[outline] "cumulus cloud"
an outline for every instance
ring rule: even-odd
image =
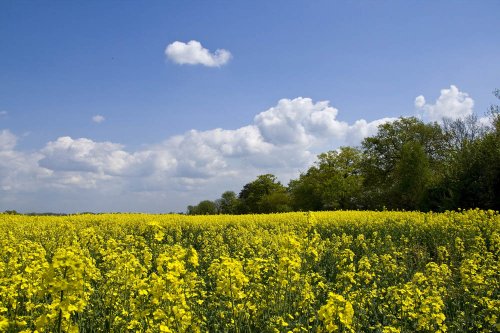
[[[101,122],[105,121],[105,117],[101,115],[95,115],[92,117],[92,121],[96,123],[103,123]]]
[[[107,142],[95,142],[87,138],[73,139],[70,137],[61,137],[54,141],[48,143],[41,151],[44,157],[39,162],[40,166],[48,169],[60,171],[76,171],[102,173],[119,173],[125,166],[129,164],[128,158],[130,157],[128,153],[122,150],[123,145]]]
[[[300,97],[293,99],[283,99],[279,101],[277,105],[257,115],[254,119],[254,123],[262,134],[263,138],[268,142],[277,146],[300,146],[304,148],[310,148],[313,150],[327,146],[338,146],[344,144],[357,144],[362,139],[367,136],[375,133],[378,125],[384,122],[396,120],[393,118],[385,118],[370,122],[361,119],[350,125],[346,122],[337,120],[338,110],[330,105],[328,101],[322,101],[314,103],[310,98],[304,98]]]
[[[206,131],[192,130],[138,150],[132,150],[119,143],[93,140],[89,138],[60,137],[47,143],[39,151],[27,152],[18,150],[17,145],[19,138],[8,130],[0,130],[0,209],[51,211],[111,211],[142,211],[159,212],[184,210],[187,204],[191,204],[203,199],[213,198],[226,190],[237,190],[260,174],[267,173],[275,174],[284,184],[309,167],[319,153],[338,148],[343,145],[358,145],[363,138],[375,134],[379,125],[396,119],[382,118],[370,121],[364,119],[348,122],[339,119],[339,111],[327,101],[314,101],[309,98],[298,97],[294,99],[281,99],[273,106],[255,115],[253,121],[246,125],[235,129],[218,128]],[[428,103],[423,95],[415,98],[415,106],[425,120],[440,120],[446,117],[454,119],[471,115],[474,103],[471,97],[454,86],[442,90],[440,95],[434,103]]]
[[[441,121],[446,118],[454,120],[457,119],[462,119],[473,114],[474,100],[466,93],[460,91],[456,86],[451,85],[449,89],[442,89],[440,95],[434,104],[427,103],[425,97],[421,95],[415,98],[415,106],[422,116],[424,120],[431,121]]]
[[[45,170],[40,168],[37,163],[40,155],[38,152],[30,153],[17,151],[16,148],[18,137],[8,130],[0,130],[0,192],[5,191],[9,192],[14,191],[32,192],[40,189],[44,183],[39,181],[51,171]],[[4,200],[8,201],[9,197],[0,195],[0,206]]]
[[[420,109],[420,108],[424,107],[424,106],[426,103],[425,97],[422,95],[420,95],[416,97],[415,100],[414,105],[415,103],[415,107]]]
[[[98,142],[85,138],[61,137],[47,144],[40,152],[39,166],[56,173],[59,185],[95,186],[99,181],[116,179],[138,189],[149,189],[163,186],[180,189],[192,189],[212,181],[227,183],[228,179],[240,180],[265,172],[272,172],[283,178],[289,178],[308,167],[318,153],[347,144],[358,144],[362,138],[375,133],[379,124],[394,120],[389,118],[373,121],[359,120],[352,124],[337,120],[338,111],[326,101],[314,102],[309,98],[282,99],[274,106],[256,115],[252,123],[237,129],[229,130],[220,128],[206,131],[191,130],[181,135],[172,137],[159,144],[131,153],[122,145],[110,142]]]
[[[25,202],[47,202],[46,197],[67,204],[68,209],[79,210],[85,202],[85,210],[127,210],[160,211],[182,210],[199,199],[213,198],[228,189],[237,190],[260,174],[273,173],[284,183],[309,167],[318,153],[338,148],[343,145],[358,145],[363,138],[375,134],[379,125],[396,119],[382,118],[370,121],[364,119],[348,122],[339,119],[339,111],[327,101],[314,101],[309,98],[298,97],[294,99],[281,99],[273,106],[255,115],[251,123],[236,129],[217,128],[205,131],[193,130],[168,138],[162,142],[133,151],[119,143],[103,141],[99,142],[88,138],[60,137],[47,143],[40,150],[33,152],[23,152],[16,149],[18,137],[8,130],[0,130],[0,209],[20,209],[14,204]],[[452,85],[449,89],[443,89],[435,103],[428,103],[423,95],[415,98],[415,105],[427,121],[463,117],[472,113],[473,101],[467,94]]]
[[[0,151],[12,150],[16,145],[17,143],[17,136],[16,136],[8,130],[1,130],[0,133]]]
[[[152,150],[144,150],[133,153],[128,152],[124,150],[124,146],[116,143],[108,142],[98,142],[85,138],[74,139],[70,137],[60,137],[56,141],[50,142],[40,151],[43,156],[39,161],[39,165],[44,168],[55,171],[59,171],[93,173],[103,176],[114,177],[143,176],[147,176],[157,171],[164,171],[172,167],[175,162],[173,158],[169,158],[168,152],[160,152]]]
[[[192,40],[187,43],[176,41],[168,45],[165,50],[165,56],[175,63],[180,64],[196,65],[200,64],[209,67],[219,67],[226,64],[230,60],[232,56],[230,52],[224,49],[218,49],[212,53],[207,49],[203,47],[201,43],[195,40]]]

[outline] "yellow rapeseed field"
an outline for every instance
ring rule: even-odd
[[[75,215],[60,217],[36,217],[0,214],[0,332],[492,332],[499,331],[500,303],[499,294],[500,214],[492,211],[471,210],[462,212],[430,213],[406,212],[332,212],[229,216],[202,216],[123,214]]]

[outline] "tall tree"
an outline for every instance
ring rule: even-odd
[[[430,176],[429,161],[422,146],[418,142],[409,141],[402,146],[400,157],[396,165],[394,178],[396,182],[395,187],[393,192],[394,196],[392,199],[393,203],[396,207],[408,210],[420,210],[424,209],[424,200],[428,186]]]
[[[305,173],[300,175],[299,179],[291,181],[289,185],[289,190],[291,194],[294,209],[299,210],[321,210],[344,209],[354,209],[359,208],[359,195],[361,190],[363,178],[361,174],[361,153],[358,149],[350,147],[342,147],[337,151],[331,151],[318,155],[318,161]]]
[[[460,118],[453,120],[444,118],[442,127],[448,144],[448,149],[452,152],[458,151],[464,148],[468,144],[482,137],[486,134],[487,130],[479,121],[476,115],[471,115],[465,118]]]
[[[187,207],[187,214],[192,215],[213,215],[218,213],[217,208],[217,206],[215,202],[208,200],[204,200],[199,203],[199,204],[195,206],[191,206],[191,205]]]
[[[462,144],[450,153],[449,162],[444,187],[448,189],[449,195],[448,208],[453,209],[458,207],[465,208],[479,208],[500,210],[500,110],[498,105],[493,105],[489,108],[492,126],[488,130],[482,129],[481,135],[463,140]],[[500,91],[495,89],[494,94],[500,100]]]
[[[277,180],[276,176],[269,174],[265,174],[257,176],[257,179],[245,185],[239,194],[240,206],[239,213],[266,213],[287,211],[291,210],[289,203],[289,199],[286,188]]]
[[[402,183],[404,183],[404,178],[409,179],[413,173],[412,168],[402,168],[402,154],[406,154],[405,159],[417,158],[419,154],[412,156],[408,153],[408,149],[420,147],[424,153],[426,162],[422,159],[422,166],[428,163],[430,172],[424,192],[431,190],[441,179],[446,156],[447,140],[441,128],[437,123],[427,124],[416,118],[401,118],[393,122],[380,125],[377,134],[362,141],[363,155],[362,169],[364,176],[365,201],[366,208],[379,209],[385,206],[391,208],[401,208],[397,199],[401,196]],[[407,145],[406,149],[402,148]]]
[[[217,199],[216,202],[218,209],[219,213],[224,214],[237,214],[238,210],[239,201],[235,192],[231,191],[225,191],[221,196],[221,198]]]

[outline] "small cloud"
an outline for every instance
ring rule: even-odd
[[[101,122],[105,121],[105,117],[101,115],[96,115],[92,117],[92,121],[96,123],[103,123]]]
[[[425,105],[426,101],[423,95],[420,95],[416,97],[415,100],[414,105],[415,103],[415,107],[420,109],[421,108]]]
[[[16,146],[18,138],[12,133],[7,129],[8,130],[0,130],[0,151],[11,150]]]
[[[8,112],[6,111],[0,111],[0,117],[4,117],[8,115]]]
[[[169,59],[175,63],[180,64],[198,65],[199,64],[209,67],[219,67],[225,64],[230,60],[232,56],[230,52],[224,49],[217,49],[213,54],[207,49],[202,46],[200,42],[192,40],[187,43],[176,41],[168,45],[165,50],[165,54]]]
[[[442,89],[440,95],[434,104],[427,103],[425,98],[421,95],[415,98],[415,107],[419,110],[425,121],[441,121],[446,118],[454,120],[457,119],[462,119],[473,114],[474,101],[467,93],[460,91],[456,86],[451,85],[449,89]]]

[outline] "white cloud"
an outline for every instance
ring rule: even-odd
[[[103,123],[101,122],[105,121],[105,117],[101,115],[95,115],[92,117],[92,121],[96,123]]]
[[[492,120],[493,120],[492,118],[488,116],[483,116],[485,117],[479,117],[478,119],[479,125],[483,127],[490,128],[493,126]]]
[[[39,190],[43,187],[43,182],[38,181],[51,171],[42,169],[37,164],[40,155],[38,152],[30,153],[20,152],[15,149],[17,144],[18,137],[8,130],[0,130],[0,191],[6,191],[10,192],[14,191],[31,192]],[[7,196],[2,197],[0,194],[0,209],[3,200],[8,200]]]
[[[415,107],[420,109],[421,108],[425,105],[426,101],[423,95],[420,95],[416,97],[415,100],[414,105],[415,103]]]
[[[61,137],[54,141],[49,143],[40,151],[44,156],[40,161],[40,166],[53,170],[62,171],[76,171],[100,173],[119,173],[123,167],[127,165],[129,154],[122,150],[122,145],[108,142],[95,142],[89,139],[83,138],[74,140],[70,137]]]
[[[73,139],[70,137],[60,137],[56,141],[50,142],[40,151],[43,156],[39,162],[39,166],[55,171],[93,173],[105,177],[127,177],[131,176],[140,177],[146,177],[158,171],[163,172],[172,168],[175,164],[175,159],[169,156],[168,152],[147,149],[133,153],[125,151],[123,146],[119,144],[108,142],[96,142],[85,138]]]
[[[309,167],[318,153],[338,148],[343,145],[358,145],[363,138],[376,133],[378,125],[395,119],[383,118],[372,121],[361,119],[351,123],[337,119],[340,112],[327,101],[314,101],[309,98],[298,97],[294,99],[282,99],[274,106],[257,114],[251,123],[236,129],[224,129],[220,128],[204,131],[194,130],[169,138],[162,142],[133,151],[118,143],[110,142],[97,142],[88,138],[60,137],[48,143],[40,150],[29,153],[16,150],[17,137],[7,129],[0,132],[0,210],[5,209],[30,210],[53,210],[52,201],[66,205],[58,211],[107,210],[177,211],[185,209],[186,205],[207,198],[213,199],[225,190],[237,190],[260,174],[273,172],[284,184]],[[451,89],[444,89],[435,104],[428,104],[423,96],[416,97],[416,105],[421,107],[428,117],[469,114],[473,104],[472,99],[452,85]]]
[[[449,89],[442,89],[440,95],[434,104],[426,103],[424,96],[420,95],[415,100],[415,106],[422,116],[425,121],[441,121],[446,118],[455,119],[464,118],[473,114],[474,101],[465,92],[461,92],[456,86],[451,85]]]
[[[4,110],[2,111],[0,111],[0,117],[3,117],[8,115],[8,112]]]
[[[304,98],[300,97],[292,100],[288,99],[283,99],[279,101],[277,105],[259,114],[254,118],[254,122],[257,127],[266,141],[277,146],[297,145],[314,150],[346,144],[357,144],[365,137],[375,133],[379,124],[385,122],[394,120],[394,118],[385,118],[370,122],[363,119],[357,121],[351,125],[343,121],[337,120],[338,110],[330,106],[328,101],[322,101],[314,103],[310,98]]]
[[[230,52],[224,49],[217,49],[213,54],[207,49],[202,46],[200,42],[192,40],[187,43],[176,41],[168,45],[165,50],[165,54],[169,59],[175,63],[180,64],[198,65],[199,64],[209,67],[219,67],[225,64],[230,60],[232,56]]]
[[[0,151],[12,150],[16,145],[17,143],[17,137],[12,133],[8,130],[1,130],[0,133]]]
[[[237,190],[260,174],[273,173],[285,184],[310,166],[318,153],[338,148],[343,145],[358,145],[363,138],[376,133],[378,125],[395,119],[383,118],[370,121],[364,119],[348,122],[337,119],[340,112],[327,101],[314,101],[309,98],[298,97],[294,99],[282,99],[274,106],[257,114],[251,123],[236,129],[224,129],[220,128],[204,131],[193,130],[168,138],[162,142],[133,151],[121,144],[112,142],[99,142],[86,138],[60,137],[34,152],[19,151],[17,147],[18,137],[8,130],[0,130],[0,211],[6,209],[48,211],[142,211],[159,212],[184,210],[186,206],[202,199],[213,199],[226,190]],[[453,86],[443,90],[434,104],[428,103],[423,95],[415,98],[415,105],[426,120],[439,120],[445,117],[456,118],[471,115],[474,102],[468,95]]]
[[[365,138],[376,134],[378,130],[378,126],[384,123],[395,121],[398,118],[387,118],[387,117],[368,122],[364,119],[356,120],[354,124],[349,126],[346,136],[346,143],[349,145],[357,145]]]

